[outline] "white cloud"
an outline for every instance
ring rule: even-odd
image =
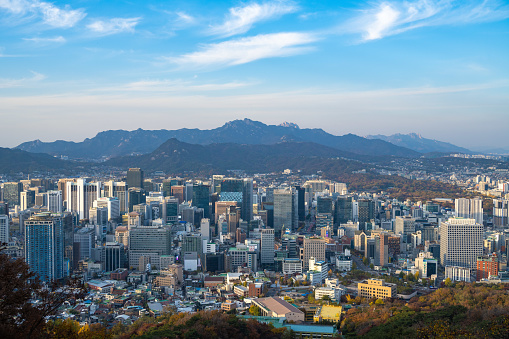
[[[184,12],[179,11],[174,13],[177,15],[177,21],[182,24],[191,24],[195,23],[196,19],[190,15]]]
[[[28,41],[41,44],[52,43],[65,43],[66,41],[66,39],[62,36],[56,36],[58,37],[46,38],[39,37],[29,38],[23,38],[24,41]]]
[[[48,25],[57,28],[69,28],[74,26],[86,16],[86,14],[83,9],[71,9],[69,5],[65,5],[64,8],[60,8],[52,3],[35,0],[0,0],[0,9],[3,9],[17,15],[28,15],[41,17],[43,22]]]
[[[43,80],[47,77],[42,74],[32,71],[30,72],[34,75],[32,77],[28,78],[14,79],[10,79],[0,78],[0,88],[4,88],[21,87]]]
[[[168,58],[168,60],[183,66],[199,67],[204,66],[227,66],[243,64],[265,58],[289,56],[303,53],[310,48],[305,46],[317,40],[316,36],[306,33],[289,32],[287,33],[279,33],[260,35],[227,41],[215,44],[204,45],[201,50],[193,53],[187,54],[174,58]]]
[[[125,32],[134,32],[135,27],[139,22],[141,18],[137,17],[138,18],[113,18],[107,21],[97,20],[86,26],[92,31],[98,33],[102,35],[108,35],[120,33]]]
[[[282,1],[276,1],[274,2],[268,2],[260,4],[254,3],[241,7],[230,8],[228,17],[222,25],[211,27],[210,32],[212,34],[226,37],[244,33],[248,31],[256,22],[264,21],[282,16],[282,15],[294,12],[298,9],[293,3]]]
[[[361,15],[346,24],[343,30],[353,33],[362,33],[362,41],[367,41],[379,39],[421,27],[445,25],[453,25],[501,20],[509,18],[509,6],[494,0],[467,0],[463,1],[445,0],[417,0],[415,1],[385,1],[377,3],[374,7],[363,10]]]

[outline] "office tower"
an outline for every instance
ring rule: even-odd
[[[111,272],[119,268],[126,268],[127,264],[127,260],[124,245],[120,243],[114,242],[106,242],[105,245],[100,248],[101,258],[101,262],[103,263],[104,271]]]
[[[118,199],[119,203],[119,209],[121,215],[129,211],[128,185],[124,182],[109,181],[104,183],[104,197],[113,197]]]
[[[130,188],[134,188],[143,189],[144,176],[143,171],[139,168],[130,168],[127,172],[127,186]]]
[[[262,265],[267,264],[272,265],[274,262],[274,229],[262,229],[261,232],[260,251],[261,261],[260,261]]]
[[[146,193],[144,190],[135,188],[129,188],[128,193],[128,200],[129,212],[131,212],[134,210],[134,206],[141,204],[146,203]]]
[[[183,253],[188,252],[195,252],[199,254],[197,255],[201,255],[203,251],[202,250],[202,239],[201,234],[189,234],[183,236],[182,244],[182,248],[181,252]]]
[[[35,204],[35,191],[31,190],[27,191],[20,192],[20,210],[23,211],[34,206]]]
[[[328,213],[332,215],[333,211],[332,197],[328,196],[318,196],[317,199],[317,204],[316,213]]]
[[[165,197],[169,197],[172,195],[171,193],[172,179],[164,179],[162,183],[162,191]]]
[[[499,272],[499,260],[497,255],[498,254],[494,253],[490,255],[482,255],[477,257],[476,266],[476,280],[479,281],[482,279],[487,279],[491,276],[497,276]]]
[[[118,198],[114,197],[102,197],[98,199],[93,203],[93,207],[100,208],[106,208],[107,210],[107,220],[114,220],[119,218],[120,216],[120,203]]]
[[[163,227],[158,227],[151,226],[147,227],[134,227],[129,230],[129,267],[137,267],[140,256],[149,256],[153,268],[159,268],[159,257],[162,255],[167,255],[171,254],[171,234],[170,229]]]
[[[178,210],[179,202],[177,198],[171,197],[165,197],[164,201],[163,202],[163,220],[165,220],[165,223],[168,224],[174,223],[178,221]]]
[[[359,199],[358,202],[358,221],[362,228],[363,226],[364,228],[364,223],[369,222],[373,219],[374,219],[375,213],[375,204],[373,200],[369,199]]]
[[[459,199],[455,199],[455,216],[462,218],[471,218],[476,220],[476,223],[483,224],[483,214],[482,199],[478,198],[470,199],[461,198]]]
[[[222,214],[227,214],[230,209],[230,207],[236,207],[238,202],[234,201],[217,201],[215,205],[215,223],[217,223],[219,218]]]
[[[483,241],[484,229],[483,225],[476,223],[475,219],[455,218],[451,218],[446,222],[441,223],[440,230],[440,258],[442,266],[458,266],[472,269],[476,267],[477,256],[483,255]]]
[[[381,233],[376,235],[375,236],[375,258],[374,256],[375,261],[374,265],[379,266],[387,266],[389,262],[388,257],[389,259],[389,234],[385,233]]]
[[[61,279],[65,277],[64,262],[64,232],[61,215],[57,214],[52,214],[48,212],[34,215],[25,221],[25,260],[30,267],[30,270],[38,275],[42,281],[48,282]]]
[[[95,225],[107,225],[109,219],[108,218],[108,208],[106,207],[99,207],[95,206],[97,207],[91,207],[89,213],[89,220],[90,224]]]
[[[23,190],[23,184],[20,182],[7,182],[2,184],[3,190],[2,189],[3,195],[3,201],[7,203],[12,206],[16,205],[20,205],[20,194]]]
[[[318,261],[325,261],[326,259],[325,255],[326,243],[325,239],[317,238],[304,238],[303,247],[303,255],[301,259],[303,263],[303,268],[306,272],[309,268],[309,258],[314,257]]]
[[[210,219],[206,218],[205,218],[200,221],[200,232],[203,240],[209,241],[211,239],[210,228]]]
[[[293,200],[293,193],[291,189],[279,189],[274,191],[273,195],[274,197],[274,229],[275,233],[279,235],[283,228],[293,230],[293,215],[294,211]]]
[[[306,214],[305,207],[305,189],[299,186],[295,186],[295,192],[297,203],[297,213],[298,221],[301,222],[305,221]]]
[[[205,218],[210,218],[210,186],[202,184],[194,184],[193,186],[192,201],[192,205],[203,209]]]
[[[347,223],[349,221],[353,221],[352,198],[353,197],[339,196],[335,202],[335,207],[334,214],[335,216],[334,221],[334,225],[338,226],[338,225]]]
[[[0,215],[0,244],[8,243],[9,241],[9,218],[7,215],[1,214]]]
[[[498,227],[502,227],[509,226],[509,200],[503,199],[493,199],[493,225]]]
[[[35,206],[41,206],[47,207],[47,194],[45,193],[36,193],[35,196]],[[59,212],[60,213],[63,211]]]
[[[233,237],[235,236],[237,228],[239,227],[240,220],[241,218],[240,209],[241,208],[232,206],[233,207],[230,207],[226,214],[226,219],[228,227],[228,233]]]
[[[9,208],[8,203],[4,202],[5,201],[0,201],[0,215],[9,215]]]
[[[282,237],[281,244],[282,242],[281,250],[285,250],[288,254],[288,258],[299,258],[299,250],[297,244],[297,236],[293,235],[285,234]]]
[[[242,199],[241,216],[242,219],[249,222],[253,219],[253,178],[244,178],[243,181]]]
[[[178,199],[179,203],[183,203],[185,201],[184,196],[185,186],[179,185],[172,185],[171,188],[171,195]]]
[[[148,179],[143,181],[143,186],[141,188],[145,190],[147,192],[151,192],[156,191],[156,188],[154,184],[151,179]]]
[[[63,208],[62,191],[56,190],[58,191],[48,191],[46,194],[47,205],[48,207],[48,211],[55,213],[61,213],[63,212]]]
[[[408,237],[409,236],[413,233],[415,232],[415,219],[409,216],[397,216],[395,220],[395,224],[394,231],[395,234],[402,234]]]
[[[88,178],[81,178],[76,180],[76,182],[67,182],[67,188],[66,186],[67,194],[66,193],[67,199],[66,207],[68,212],[74,212],[78,214],[79,219],[88,219],[89,215],[89,209],[93,206],[93,202],[99,198],[101,193],[101,185],[98,181],[93,183],[88,181]]]
[[[77,260],[85,260],[92,257],[92,248],[95,248],[95,228],[91,226],[92,227],[84,227],[76,230],[74,234],[74,243],[78,245],[76,246],[79,250],[77,254]]]

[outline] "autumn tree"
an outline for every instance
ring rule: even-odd
[[[14,259],[2,252],[3,248],[0,247],[0,338],[9,338],[13,337],[24,338],[41,337],[44,332],[47,317],[56,313],[64,301],[83,297],[84,291],[83,286],[78,280],[71,280],[64,284],[57,282],[53,282],[45,284],[33,273],[23,259]]]

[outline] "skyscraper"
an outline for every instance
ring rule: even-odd
[[[25,221],[25,260],[30,267],[31,271],[37,274],[42,280],[47,282],[64,278],[64,231],[61,214],[52,214],[48,212],[34,215]]]
[[[339,196],[335,203],[335,209],[334,214],[335,216],[334,221],[334,225],[338,225],[346,223],[349,221],[353,221],[352,206],[352,197]]]
[[[260,254],[261,256],[261,264],[268,264],[270,265],[274,263],[274,229],[262,229],[261,232]]]
[[[459,198],[461,199],[455,199],[455,216],[461,218],[472,218],[476,220],[476,223],[483,224],[483,209],[482,204],[483,202],[481,198],[477,198],[471,199]]]
[[[203,209],[205,218],[210,218],[210,186],[202,184],[194,184],[193,187],[192,205]]]
[[[58,190],[56,191],[49,191],[46,193],[47,197],[47,201],[48,211],[55,213],[61,213],[63,212],[63,208],[62,191]]]
[[[125,213],[129,211],[129,207],[128,200],[129,202],[128,191],[129,186],[125,182],[121,182],[109,181],[104,183],[104,197],[114,197],[118,199],[119,203],[119,210],[121,214]]]
[[[369,222],[373,219],[374,219],[375,211],[375,204],[373,200],[369,199],[359,199],[358,202],[358,221],[360,225],[360,227],[364,228],[364,223]]]
[[[9,218],[7,215],[1,214],[0,215],[0,244],[9,242]]]
[[[477,257],[483,254],[483,241],[484,229],[483,225],[475,222],[475,219],[457,218],[451,218],[446,222],[441,223],[440,230],[440,257],[442,266],[457,266],[475,269],[476,265]]]
[[[312,256],[318,261],[325,261],[326,259],[325,255],[326,243],[324,239],[320,238],[304,238],[303,247],[303,257],[302,255],[303,270],[308,270],[309,266],[309,260]]]
[[[280,234],[283,227],[293,230],[293,215],[294,211],[293,198],[293,194],[292,190],[288,188],[289,189],[281,189],[275,190],[273,194],[274,198],[274,229],[277,234]]]
[[[127,173],[127,184],[129,188],[143,188],[144,176],[143,171],[139,168],[129,168],[129,169]]]
[[[66,205],[67,207],[67,211],[77,213],[80,219],[88,219],[89,215],[89,209],[93,206],[93,202],[99,198],[101,193],[101,184],[98,182],[89,182],[89,178],[80,178],[73,182],[67,182],[67,195],[67,201]]]
[[[20,205],[20,194],[23,190],[23,184],[19,182],[7,182],[2,185],[3,187],[3,201],[7,203],[12,206],[16,205]]]
[[[500,226],[504,227],[509,225],[509,200],[503,199],[493,199],[493,222],[494,226]]]
[[[243,181],[242,197],[241,218],[245,221],[251,221],[253,218],[253,178],[244,178]]]

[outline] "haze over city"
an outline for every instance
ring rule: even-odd
[[[124,1],[23,1],[0,1],[0,102],[3,130],[0,136],[0,147],[12,147],[29,140],[53,141],[57,139],[80,141],[106,129],[215,128],[230,120],[248,118],[270,124],[292,121],[304,128],[319,128],[336,135],[351,133],[361,135],[417,132],[425,136],[476,150],[499,147],[508,148],[509,104],[509,47],[507,43],[509,7],[504,1],[333,1],[171,1],[122,2]]]

